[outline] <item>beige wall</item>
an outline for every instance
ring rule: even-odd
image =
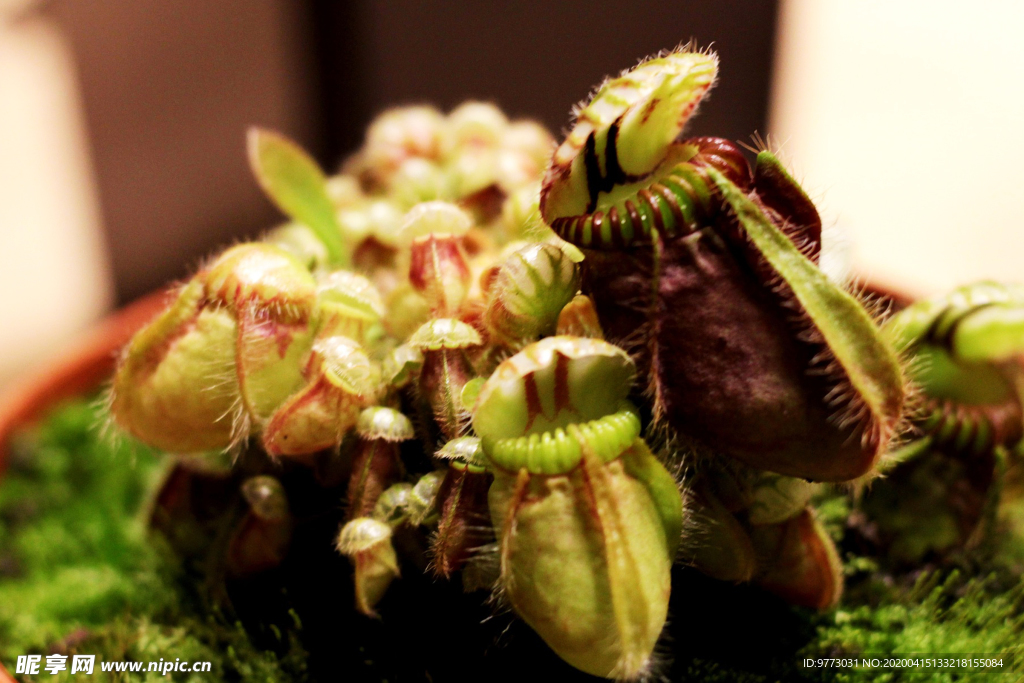
[[[789,162],[823,208],[827,220],[842,230],[856,272],[921,292],[939,291],[980,278],[1024,280],[1024,16],[1024,2],[940,1],[784,0],[780,20],[780,39],[769,131]]]
[[[258,233],[279,220],[279,215],[262,196],[248,169],[244,149],[245,128],[253,124],[279,129],[307,144],[315,139],[318,123],[307,55],[303,5],[289,0],[177,0],[168,3],[127,0],[97,0],[50,3],[27,0],[0,0],[0,385],[56,355],[65,344],[113,303],[112,270],[122,299],[130,299],[190,273],[202,257],[240,235]]]
[[[0,6],[0,384],[57,351],[67,339],[103,312],[111,300],[112,285],[102,239],[95,184],[88,156],[83,113],[69,52],[61,36],[45,22],[33,19],[10,22]]]

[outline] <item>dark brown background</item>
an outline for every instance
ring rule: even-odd
[[[274,127],[298,139],[330,168],[360,143],[363,129],[374,114],[398,103],[431,102],[447,109],[470,97],[494,101],[514,116],[533,116],[558,132],[567,125],[570,108],[597,83],[651,53],[693,38],[703,47],[713,43],[722,56],[721,83],[690,130],[746,141],[754,131],[764,131],[777,3],[731,0],[653,4],[619,1],[581,3],[432,1],[346,2],[339,0],[54,0],[42,7],[67,32],[76,55],[119,301],[125,301],[187,273],[218,246],[269,227],[278,219],[249,176],[244,153],[244,133],[251,124]]]

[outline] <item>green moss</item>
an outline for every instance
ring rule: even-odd
[[[937,655],[1000,654],[1009,656],[1003,674],[1013,671],[1009,663],[1024,664],[1024,582],[1018,581],[1007,590],[1003,578],[996,575],[970,579],[955,570],[944,576],[937,572],[924,575],[908,590],[891,588],[885,592],[885,602],[877,605],[864,604],[844,606],[823,618],[815,639],[802,653],[808,657],[911,655],[915,653]],[[964,680],[964,671],[940,672],[919,668],[897,672],[868,669],[839,671],[834,680],[843,682],[866,681],[945,681]]]
[[[294,633],[280,634],[275,651],[264,651],[253,644],[244,629],[218,616],[203,614],[201,603],[187,585],[177,564],[160,539],[146,532],[147,500],[165,470],[164,459],[136,443],[100,438],[100,409],[82,401],[58,410],[41,428],[17,444],[0,488],[0,661],[12,670],[18,654],[95,654],[99,662],[123,660],[148,662],[163,659],[213,662],[212,673],[175,674],[175,681],[301,681],[305,670],[305,656]],[[167,680],[153,674],[107,674],[110,680]],[[72,680],[68,671],[56,676],[43,672],[38,680]]]
[[[1008,468],[1002,493],[1002,499],[998,515],[998,530],[994,535],[998,545],[994,553],[997,560],[1014,568],[1020,573],[1024,573],[1024,453],[1017,453],[1014,457],[1013,464]]]
[[[754,641],[734,643],[735,657],[696,657],[673,670],[673,680],[707,683],[773,683],[777,681],[816,683],[855,683],[985,681],[1019,681],[1024,660],[1024,582],[1019,579],[1007,589],[1005,575],[971,579],[957,571],[925,574],[913,585],[900,587],[878,574],[860,578],[873,586],[859,585],[841,608],[819,615],[804,612],[795,630],[809,628],[809,641],[796,652],[775,651],[753,658],[747,654],[758,646]],[[954,658],[967,654],[1004,655],[1004,667],[989,670],[917,668],[889,669],[879,667],[805,668],[800,664],[804,659],[909,657],[915,654]],[[883,600],[877,604],[862,603],[869,596]]]
[[[173,625],[158,622],[147,616],[117,619],[82,643],[75,651],[83,653],[102,653],[96,660],[113,661],[155,662],[160,660],[192,662],[212,662],[211,673],[174,673],[174,680],[192,683],[227,680],[254,683],[273,683],[300,680],[305,669],[305,653],[293,636],[283,657],[272,651],[264,651],[254,646],[241,625],[228,625],[213,615],[205,619],[189,614],[177,614]],[[110,674],[110,681],[167,681],[155,671],[142,674]],[[63,673],[66,678],[57,677],[51,680],[74,680],[72,676]]]

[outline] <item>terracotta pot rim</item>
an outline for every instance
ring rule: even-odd
[[[170,290],[161,290],[145,296],[110,314],[80,336],[52,363],[16,382],[0,396],[0,480],[5,470],[11,437],[19,429],[43,417],[49,409],[61,401],[80,396],[101,387],[115,367],[119,350],[130,340],[132,336],[164,308],[170,295]]]

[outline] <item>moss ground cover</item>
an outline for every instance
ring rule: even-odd
[[[213,674],[177,674],[177,680],[288,681],[302,679],[305,656],[285,635],[275,653],[257,648],[243,629],[220,615],[203,612],[197,593],[161,539],[146,530],[146,510],[150,494],[164,471],[166,459],[130,441],[115,443],[101,437],[99,413],[94,402],[81,401],[58,410],[40,429],[23,437],[15,447],[0,489],[0,661],[13,672],[18,654],[97,654],[96,676],[111,676],[110,680],[158,680],[157,674],[100,674],[98,662],[115,660],[148,661],[168,660],[214,661]],[[45,672],[25,680],[72,680],[67,671],[55,676]]]
[[[494,680],[511,680],[542,669],[570,680],[589,680],[555,658],[526,627],[498,608],[483,608],[453,587],[408,570],[381,606],[381,621],[351,613],[348,567],[337,559],[321,571],[303,573],[290,567],[228,586],[229,601],[214,607],[196,575],[175,558],[159,535],[147,530],[148,503],[167,466],[166,457],[131,442],[113,443],[99,434],[100,411],[84,400],[62,408],[17,444],[0,488],[0,660],[11,670],[19,654],[97,654],[97,661],[176,659],[213,662],[213,674],[172,674],[173,680],[274,681],[327,680],[346,671],[348,680],[458,680],[475,672]],[[822,614],[789,607],[754,587],[719,583],[686,568],[676,567],[668,637],[662,645],[662,672],[671,681],[921,681],[1018,680],[1012,662],[996,673],[927,670],[803,669],[802,658],[921,653],[1003,653],[1024,664],[1024,537],[1016,476],[1009,477],[1000,531],[990,545],[949,561],[947,565],[894,574],[843,543],[847,506],[839,493],[820,501],[820,514],[846,554],[848,592],[838,608]],[[306,546],[318,549],[335,522],[321,511],[297,534],[298,563]],[[158,680],[151,674],[107,674],[113,680]],[[67,672],[27,680],[73,680]],[[387,655],[397,647],[409,653],[405,658]]]

